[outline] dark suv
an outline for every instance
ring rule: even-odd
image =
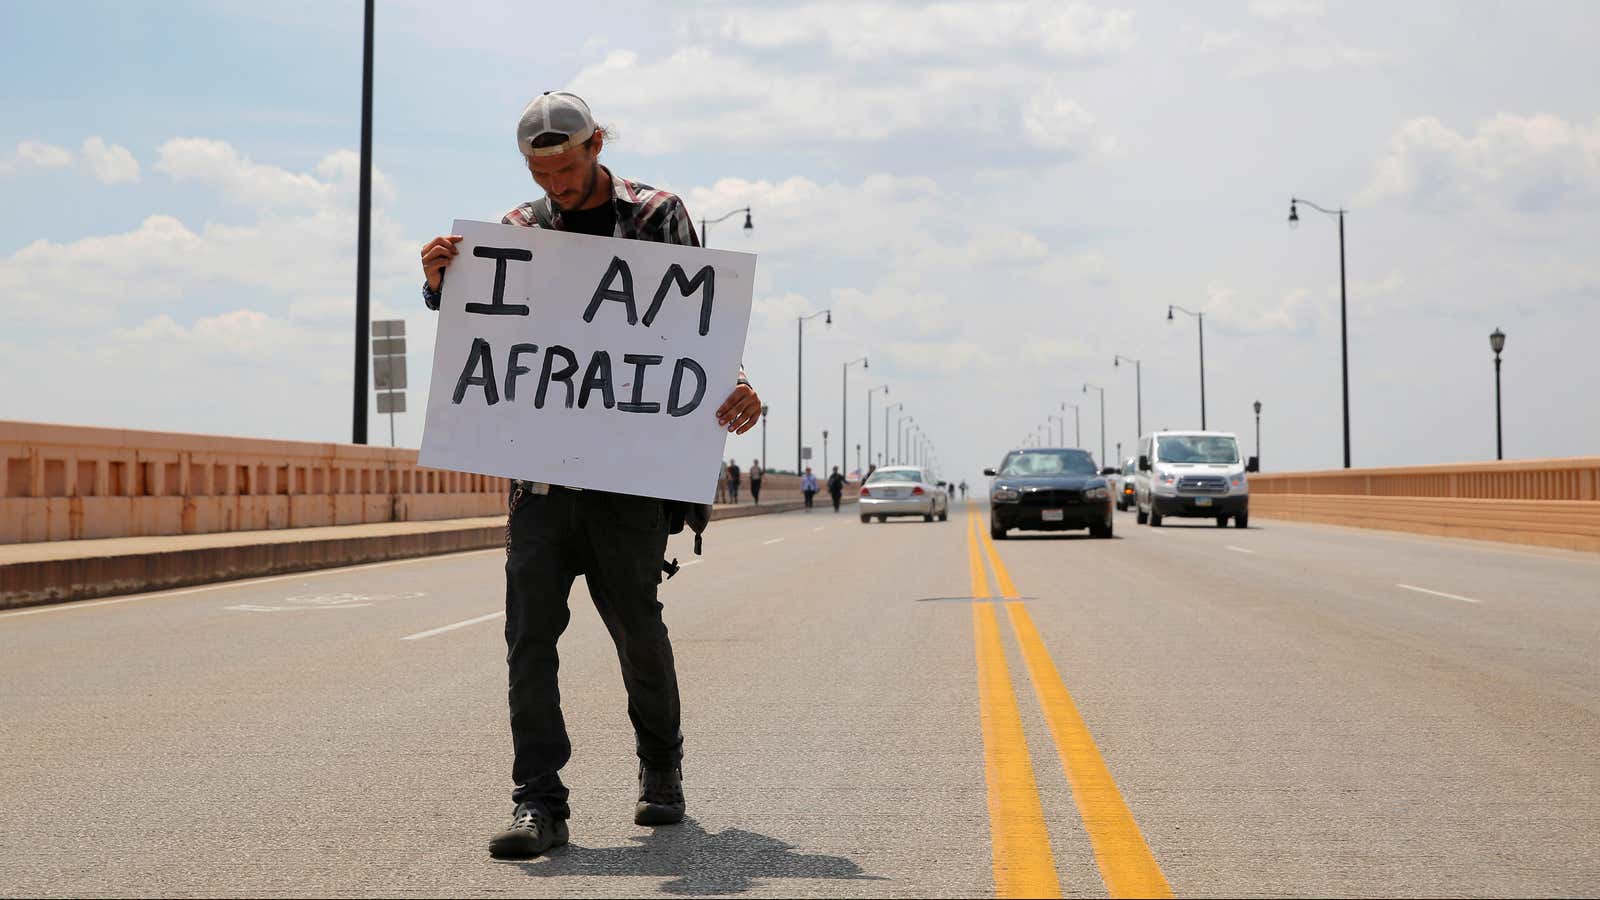
[[[1088,529],[1095,538],[1109,538],[1113,536],[1112,488],[1087,451],[1070,448],[1030,448],[1010,451],[998,469],[985,469],[985,475],[993,477],[990,487],[991,514],[989,531],[994,539],[1005,539],[1008,529],[1045,530]]]

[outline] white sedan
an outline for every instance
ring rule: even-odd
[[[880,523],[892,516],[922,516],[924,521],[931,522],[937,517],[941,522],[948,519],[948,497],[945,490],[933,482],[927,470],[919,467],[896,466],[876,469],[867,479],[860,490],[859,509],[861,522],[866,523],[875,515]]]

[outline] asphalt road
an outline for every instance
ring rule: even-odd
[[[485,842],[510,816],[499,551],[397,562],[0,614],[0,895],[685,895],[814,896],[1125,895],[1595,895],[1600,882],[1600,556],[1256,520],[1248,531],[1183,523],[1151,530],[1118,513],[1115,541],[1069,535],[990,542],[959,504],[949,522],[868,524],[824,510],[715,523],[703,558],[663,588],[684,696],[690,822],[652,831],[631,824],[635,763],[615,652],[579,585],[562,651],[563,696],[574,741],[572,846],[530,863],[493,862]]]

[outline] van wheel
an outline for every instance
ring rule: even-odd
[[[1234,520],[1235,527],[1241,529],[1248,528],[1248,513],[1236,514]]]
[[[1216,517],[1216,526],[1220,528],[1226,528],[1228,521],[1228,517],[1224,515]]]
[[[1149,514],[1149,525],[1153,527],[1161,527],[1163,518],[1152,506],[1152,508]]]
[[[1148,524],[1149,520],[1149,514],[1140,507],[1136,512],[1136,523],[1142,525]]]
[[[934,515],[931,513],[923,515],[924,521],[930,523],[934,521]]]
[[[859,516],[861,523],[865,524],[870,523],[871,518],[870,515],[864,514]]]
[[[879,515],[877,516],[879,523],[886,523],[887,519],[887,515]]]
[[[939,521],[943,522],[948,520],[949,513],[947,505],[939,516]]]

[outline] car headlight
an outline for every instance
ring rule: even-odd
[[[1089,488],[1084,494],[1091,499],[1104,499],[1109,497],[1109,490],[1104,486]]]
[[[1231,486],[1234,488],[1242,488],[1246,483],[1246,478],[1244,474],[1241,473],[1232,475],[1230,479]]]
[[[1008,488],[1000,488],[995,490],[992,497],[993,501],[1003,503],[1014,502],[1018,501],[1020,495],[1017,490]]]

